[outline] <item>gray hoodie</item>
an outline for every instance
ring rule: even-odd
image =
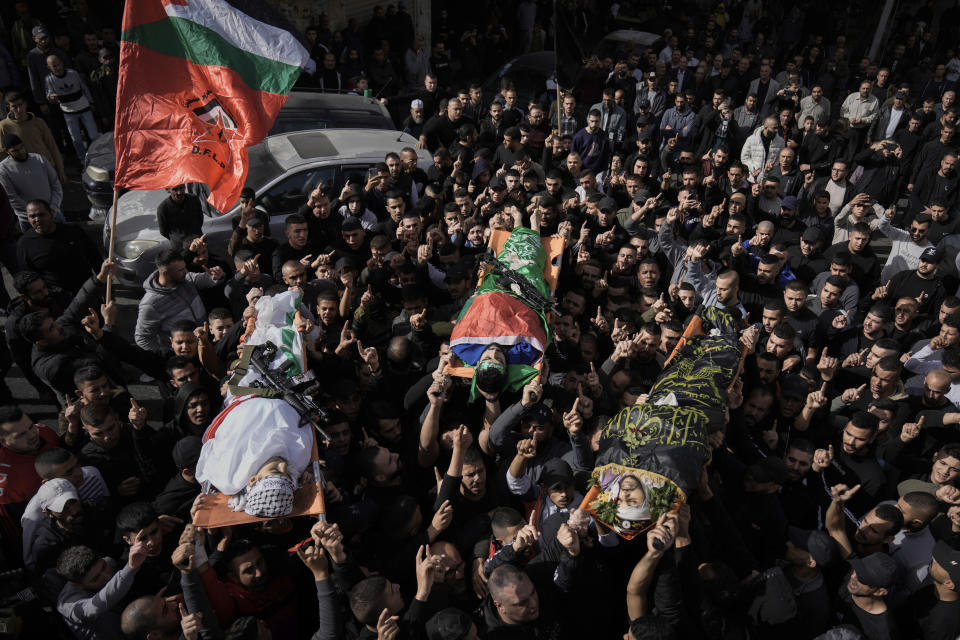
[[[205,289],[215,286],[216,282],[206,273],[188,273],[184,282],[175,287],[161,287],[158,282],[158,272],[154,271],[143,284],[145,292],[139,304],[138,316],[135,331],[135,343],[144,349],[159,353],[163,348],[162,336],[166,335],[176,321],[184,319],[194,320],[199,326],[206,318],[206,311],[197,289]]]

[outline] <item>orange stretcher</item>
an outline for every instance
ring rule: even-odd
[[[252,516],[243,511],[235,511],[227,505],[230,495],[218,493],[210,493],[205,490],[206,497],[194,514],[193,525],[209,529],[250,523],[270,521],[270,519]],[[295,491],[293,509],[286,517],[313,516],[323,520],[325,516],[324,490],[325,484],[320,466],[316,437],[314,438],[311,461],[315,481],[306,484]]]
[[[259,522],[269,521],[271,519],[252,516],[243,511],[234,511],[227,503],[231,496],[224,494],[211,492],[210,486],[203,486],[203,492],[206,497],[193,515],[193,525],[207,529]],[[286,517],[307,516],[315,516],[321,520],[325,520],[325,508],[324,497],[325,481],[321,469],[317,441],[317,433],[314,431],[311,459],[311,466],[315,481],[304,485],[295,491],[293,509]],[[247,329],[241,341],[242,343],[255,327],[255,318],[250,318],[247,324]],[[300,319],[300,312],[296,311],[296,319]]]
[[[546,259],[543,272],[544,278],[548,284],[551,292],[555,292],[557,287],[563,254],[565,247],[565,238],[556,236],[541,237],[541,242],[546,254]],[[510,236],[511,232],[503,229],[495,229],[491,234],[488,245],[495,255],[499,255]],[[461,366],[446,368],[446,373],[455,376],[469,379],[473,377],[473,369]],[[486,274],[482,273],[478,280],[478,287]],[[543,363],[537,363],[536,368],[541,369]],[[454,357],[454,362],[460,362],[458,358]]]

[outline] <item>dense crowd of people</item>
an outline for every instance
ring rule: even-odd
[[[960,3],[939,13],[933,3],[899,8],[891,41],[876,58],[858,56],[868,43],[847,41],[857,7],[732,2],[661,11],[668,26],[657,45],[584,60],[573,86],[521,96],[508,74],[492,96],[479,81],[511,55],[550,47],[552,2],[499,2],[441,8],[426,46],[402,3],[375,8],[369,24],[333,31],[325,16],[305,32],[319,67],[301,81],[328,90],[414,95],[402,128],[417,141],[343,185],[317,184],[278,237],[270,237],[270,212],[246,189],[225,255],[205,242],[200,200],[177,184],[157,210],[157,226],[168,242],[143,286],[135,327],[123,326],[104,288],[116,269],[85,231],[62,217],[64,165],[83,158],[87,140],[112,121],[117,31],[77,0],[72,12],[43,14],[46,3],[19,3],[0,52],[0,82],[9,114],[0,124],[5,159],[0,164],[0,258],[14,278],[6,313],[4,371],[16,370],[59,415],[51,424],[37,424],[3,382],[0,412],[0,557],[5,570],[0,638],[428,638],[432,640],[595,637],[951,639],[960,636],[960,359],[957,92]],[[252,524],[204,529],[190,524],[203,499],[196,473],[204,435],[223,406],[225,389],[260,299],[293,289],[302,293],[301,323],[309,366],[323,389],[325,519],[280,517]],[[709,429],[710,457],[695,492],[633,541],[620,539],[580,509],[609,418],[645,399],[693,315],[712,305],[738,319],[744,370],[725,395],[727,418]],[[565,239],[543,375],[517,391],[498,391],[451,375],[450,333],[476,287],[479,261],[494,230],[522,227]],[[586,41],[610,23],[613,9],[600,3],[559,3],[564,28]],[[163,399],[155,413],[126,388],[138,376],[153,380]],[[432,166],[418,166],[418,148],[432,153]]]

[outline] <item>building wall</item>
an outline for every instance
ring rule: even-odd
[[[361,27],[369,20],[376,5],[387,6],[397,0],[267,0],[273,5],[295,26],[302,31],[309,25],[316,21],[316,17],[325,12],[329,16],[331,30],[337,30],[344,28],[350,18],[355,18]],[[431,22],[430,10],[431,6],[430,0],[407,0],[407,10],[413,18],[416,31],[425,35],[429,41],[429,34]]]

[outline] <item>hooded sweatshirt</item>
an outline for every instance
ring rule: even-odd
[[[139,304],[138,316],[135,331],[135,343],[144,349],[159,353],[163,347],[163,339],[168,333],[175,322],[182,319],[194,320],[199,326],[206,319],[207,313],[202,301],[198,294],[198,289],[205,289],[215,286],[216,282],[206,273],[187,273],[185,281],[174,287],[162,287],[158,281],[158,271],[154,271],[143,284],[145,292]]]

